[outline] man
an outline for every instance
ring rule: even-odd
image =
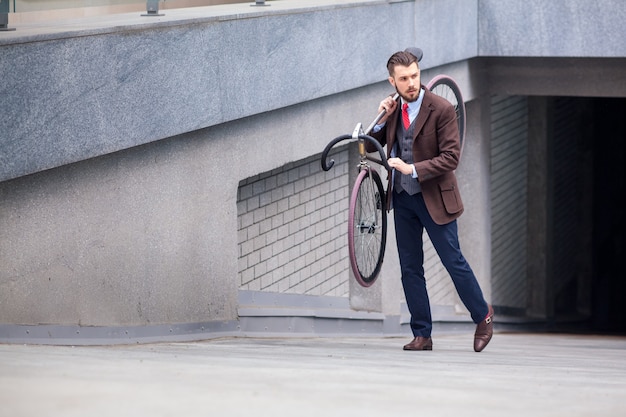
[[[394,220],[404,291],[411,318],[410,323],[414,338],[411,342],[404,346],[404,350],[432,350],[432,320],[424,273],[422,234],[425,228],[444,266],[450,275],[461,299],[477,326],[474,339],[474,351],[479,352],[485,348],[491,339],[493,331],[493,309],[485,300],[473,271],[461,252],[458,239],[457,218],[463,213],[463,206],[454,171],[459,161],[460,151],[459,132],[454,108],[448,101],[432,93],[421,84],[418,62],[423,54],[417,47],[392,54],[388,62],[389,81],[399,95],[398,101],[389,96],[380,103],[378,112],[387,111],[370,134],[383,145],[387,145],[388,163],[392,169],[387,190],[387,209],[394,208]]]

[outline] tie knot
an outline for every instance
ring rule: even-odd
[[[408,107],[408,103],[404,103],[402,106],[402,109],[405,111],[407,111]]]

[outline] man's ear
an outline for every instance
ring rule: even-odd
[[[396,88],[395,82],[394,78],[390,76],[388,79],[388,80],[393,87]]]

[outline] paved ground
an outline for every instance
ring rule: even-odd
[[[400,347],[409,339],[387,338],[353,338],[221,339],[201,342],[95,347],[69,347],[18,345],[0,345],[0,417],[37,416],[331,416],[604,416],[626,416],[626,337],[512,333],[495,335],[489,347],[482,353],[473,353],[471,334],[446,334],[435,337],[433,352],[403,352]]]

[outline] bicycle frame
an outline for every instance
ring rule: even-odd
[[[384,166],[390,172],[391,168],[387,162],[386,155],[380,143],[368,134],[384,115],[386,111],[381,111],[364,132],[361,123],[357,124],[351,135],[343,135],[336,138],[327,145],[322,154],[321,163],[323,171],[329,171],[334,164],[334,159],[327,162],[328,154],[333,146],[344,140],[352,140],[357,142],[360,159],[358,165],[358,174],[351,194],[350,201],[348,225],[348,245],[351,268],[355,278],[362,286],[367,287],[373,285],[380,271],[385,251],[387,223],[385,208],[385,193],[378,173],[369,165],[368,160]],[[370,142],[377,150],[381,160],[369,156],[366,150],[366,142]],[[393,98],[398,99],[397,92]]]
[[[358,283],[365,287],[373,285],[380,271],[384,255],[386,240],[387,222],[385,210],[385,193],[378,173],[370,166],[368,159],[384,166],[388,171],[392,171],[386,160],[385,153],[380,143],[363,132],[362,124],[358,123],[353,131],[352,135],[343,135],[331,141],[323,151],[321,165],[326,172],[334,165],[334,159],[326,162],[329,150],[337,143],[341,141],[351,139],[357,142],[360,159],[358,165],[358,173],[350,198],[348,225],[348,245],[351,268],[354,276]],[[381,157],[380,161],[368,156],[366,149],[366,141],[372,142]],[[368,133],[385,113],[381,112],[368,128]]]
[[[368,156],[365,147],[365,137],[370,137],[362,134],[362,127],[361,123],[358,123],[353,131],[352,138],[357,140],[359,156],[360,156],[360,160],[358,164],[358,170],[359,172],[364,169],[369,171],[373,170],[367,161],[368,160],[372,160],[376,162],[381,163],[381,162],[375,159]],[[376,186],[373,181],[368,181],[371,188],[372,195],[376,195]],[[377,215],[373,223],[366,226],[366,228],[371,229],[374,225],[379,224]],[[374,121],[368,130],[371,130],[372,126],[378,122]],[[362,229],[363,225],[362,225],[357,226]],[[382,112],[378,118],[382,117]],[[372,176],[371,171],[368,175]],[[385,202],[380,202],[383,204]]]

